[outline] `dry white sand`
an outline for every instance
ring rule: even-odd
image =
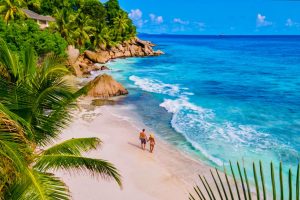
[[[72,138],[85,137],[99,137],[103,142],[102,148],[88,153],[87,155],[91,157],[104,159],[113,163],[119,170],[122,176],[123,187],[121,190],[115,182],[93,178],[85,174],[71,175],[65,172],[57,172],[56,174],[63,179],[70,188],[72,199],[79,200],[97,200],[101,199],[110,200],[152,200],[156,199],[161,200],[173,200],[188,199],[188,193],[193,190],[192,186],[198,181],[197,174],[208,175],[210,167],[192,159],[188,156],[183,154],[164,142],[156,138],[157,142],[153,155],[148,151],[141,150],[138,136],[140,129],[144,128],[142,124],[136,124],[127,116],[118,114],[128,112],[121,106],[103,106],[91,111],[86,110],[76,113],[73,123],[68,128],[64,130],[61,139],[64,140]],[[149,148],[147,143],[147,150]]]

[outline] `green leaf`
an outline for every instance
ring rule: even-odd
[[[231,198],[233,200],[234,200],[234,198],[232,190],[230,185],[229,180],[227,175],[225,165],[224,167],[224,172],[226,180],[227,185],[230,192]]]
[[[228,200],[227,193],[226,191],[222,180],[217,169],[215,167],[215,170],[217,174],[219,181],[222,187],[223,192],[225,196],[226,200]]]
[[[292,172],[290,168],[289,171],[289,184],[288,182],[289,188],[289,200],[292,200],[293,198],[293,191],[292,186],[293,188],[292,179]]]
[[[283,200],[284,200],[284,195],[283,180],[283,174],[282,170],[283,172],[282,166],[282,162],[280,162],[279,171],[280,185],[280,194],[281,192],[280,199]]]
[[[264,200],[266,200],[267,199],[266,194],[265,184],[264,177],[263,168],[261,160],[259,163],[260,167],[260,173],[262,186],[263,192],[263,196]]]
[[[231,170],[235,185],[237,194],[238,195],[238,199],[241,200],[240,197],[239,189],[238,186],[234,171],[232,165],[231,160],[230,162],[230,166]]]
[[[271,162],[270,166],[271,170],[271,174],[272,188],[273,196],[273,200],[276,200],[276,187],[275,180],[274,169],[273,162]]]
[[[212,177],[216,186],[218,192],[221,200],[223,200],[223,198],[220,190],[215,178],[211,170],[210,169],[211,175]]]
[[[237,165],[240,178],[242,185],[243,192],[244,196],[244,199],[247,200],[247,196],[246,192],[243,178],[240,167],[239,162],[237,162]]]
[[[260,194],[258,180],[256,170],[255,164],[253,161],[253,169],[255,184],[256,190],[257,200],[260,200]]]
[[[121,182],[121,178],[119,173],[117,169],[110,163],[104,160],[98,159],[89,158],[80,156],[73,155],[55,154],[49,155],[43,155],[37,158],[36,163],[34,166],[35,169],[42,171],[55,170],[53,171],[60,170],[65,170],[69,172],[73,171],[74,173],[83,172],[89,173],[93,177],[101,177],[105,179],[113,179],[117,182],[119,186],[122,186]]]
[[[244,174],[247,187],[248,195],[249,200],[252,200],[251,194],[251,190],[248,179],[246,169],[244,166],[243,170],[244,168]]]
[[[42,155],[61,154],[80,155],[81,155],[81,152],[86,152],[92,150],[94,150],[101,145],[101,140],[98,138],[92,137],[94,138],[74,138],[55,145],[43,151]]]

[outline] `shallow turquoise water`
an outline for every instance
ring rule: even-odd
[[[282,160],[287,167],[294,166],[298,163],[300,146],[300,37],[292,36],[279,36],[275,37],[249,36],[216,37],[212,36],[140,36],[144,39],[150,40],[157,44],[157,48],[167,53],[159,57],[135,58],[125,59],[110,63],[113,70],[113,75],[129,89],[130,95],[121,103],[136,105],[137,109],[145,124],[155,130],[157,135],[181,149],[192,153],[209,164],[216,166],[227,164],[228,160],[249,162],[261,159],[267,164],[271,159],[277,163]]]

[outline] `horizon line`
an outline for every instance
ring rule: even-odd
[[[137,35],[157,35],[174,36],[216,36],[220,37],[233,36],[300,36],[300,34],[181,34],[165,33],[137,33]]]

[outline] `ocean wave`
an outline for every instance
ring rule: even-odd
[[[183,135],[188,142],[204,156],[212,162],[220,166],[232,159],[240,159],[245,156],[246,157],[250,155],[258,155],[262,153],[267,154],[273,152],[271,156],[277,156],[284,148],[286,152],[294,152],[294,149],[264,132],[251,125],[239,124],[235,122],[221,120],[211,109],[204,108],[191,102],[189,97],[193,95],[188,88],[181,87],[177,84],[169,84],[156,80],[149,79],[136,76],[130,76],[130,80],[134,82],[134,84],[143,90],[149,92],[168,95],[160,105],[162,107],[172,114],[171,125],[175,131]],[[232,152],[229,154],[224,156],[224,152]]]
[[[244,125],[238,124],[228,121],[219,121],[212,110],[201,107],[190,102],[187,97],[181,97],[177,99],[166,99],[159,105],[164,108],[169,112],[173,114],[171,124],[175,131],[181,133],[192,146],[197,149],[206,157],[215,164],[220,165],[229,160],[225,159],[234,159],[234,152],[240,156],[244,156],[248,155],[249,151],[253,152],[257,154],[263,151],[280,148],[292,151],[285,145],[271,137],[269,134],[259,131],[256,128],[249,125]],[[227,152],[231,152],[232,155],[222,156],[225,151]]]
[[[133,75],[129,77],[130,80],[134,82],[134,84],[143,90],[149,92],[161,94],[165,94],[171,96],[176,96],[180,95],[182,89],[180,88],[178,84],[170,84],[164,83],[158,80],[154,80],[146,78],[141,78]]]

